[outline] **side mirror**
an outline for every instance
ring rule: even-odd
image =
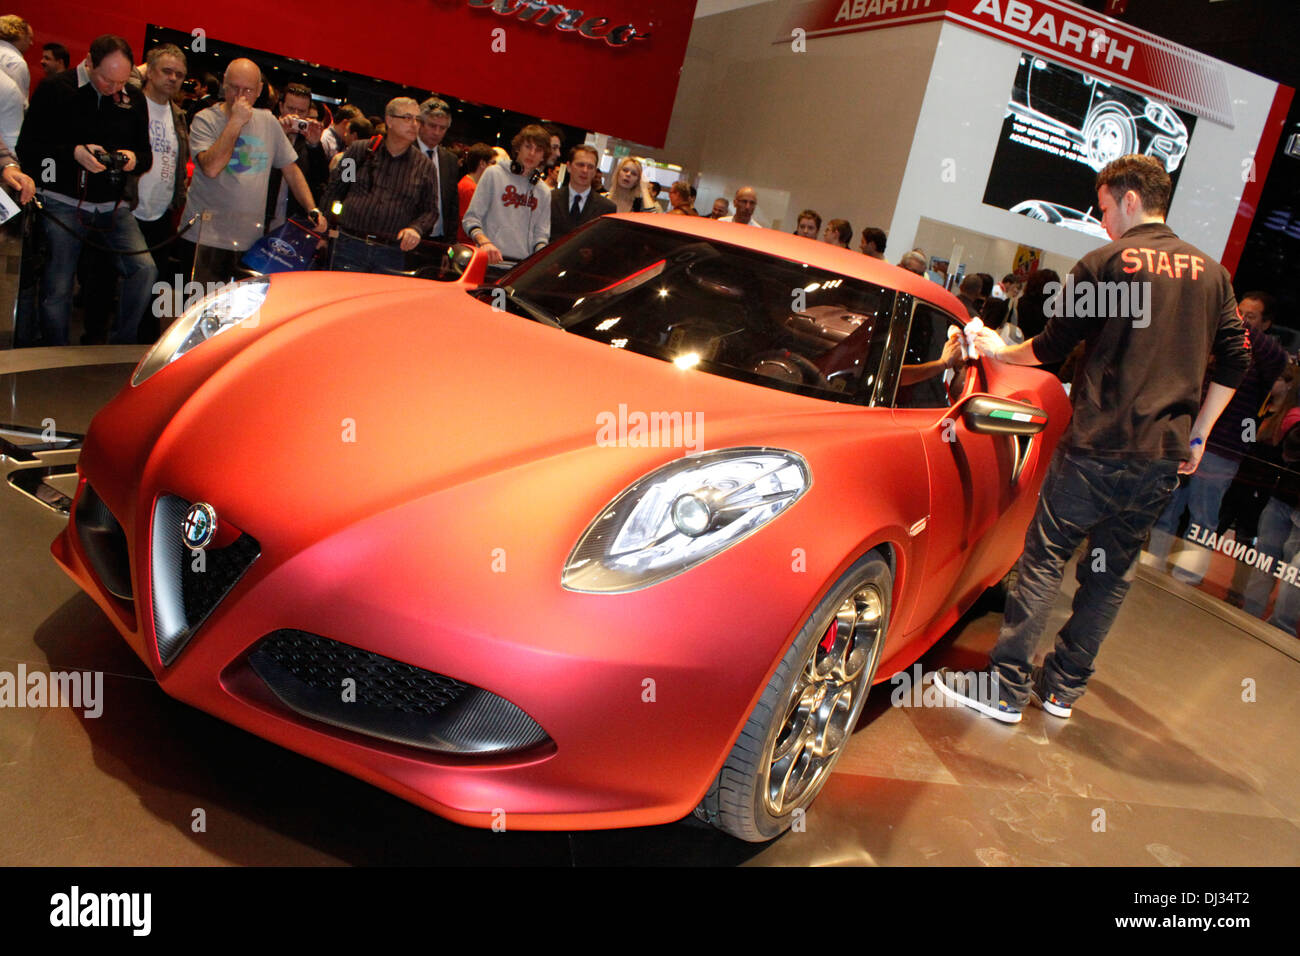
[[[462,243],[455,243],[448,248],[446,253],[451,267],[458,276],[463,275],[472,260],[475,251],[475,247]]]
[[[459,278],[458,281],[462,284],[474,287],[482,284],[487,268],[487,254],[477,247],[461,243],[456,243],[449,247],[446,254],[451,268]]]
[[[1025,403],[983,395],[972,395],[961,404],[961,413],[967,428],[976,433],[1030,436],[1040,433],[1048,424],[1048,414],[1043,410]]]

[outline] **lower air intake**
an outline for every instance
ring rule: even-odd
[[[371,652],[299,630],[285,629],[266,635],[250,653],[249,664],[266,685],[288,707],[302,715],[358,733],[436,752],[472,755],[493,755],[528,749],[549,739],[541,727],[516,705],[481,688]]]

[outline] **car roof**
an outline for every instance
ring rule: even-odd
[[[647,213],[626,213],[605,217],[626,221],[647,227],[667,230],[728,243],[815,267],[906,293],[962,318],[968,313],[956,296],[929,279],[887,262],[817,240],[776,230],[715,220],[705,217]]]

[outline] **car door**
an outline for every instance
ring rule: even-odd
[[[971,432],[954,406],[966,396],[987,390],[980,363],[964,364],[947,377],[935,364],[940,362],[950,327],[960,326],[964,320],[929,303],[906,296],[909,301],[901,305],[909,324],[894,402],[894,420],[918,438],[928,470],[929,512],[916,534],[916,553],[923,553],[924,584],[905,629],[910,630],[928,622],[976,588],[1004,556],[991,553],[992,532],[1018,491],[1013,478],[1017,440],[1010,436]]]

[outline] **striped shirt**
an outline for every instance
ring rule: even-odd
[[[437,215],[438,203],[432,163],[412,145],[396,157],[391,154],[384,143],[372,151],[369,142],[361,141],[350,145],[332,171],[324,205],[329,210],[337,200],[342,200],[342,211],[337,220],[344,231],[363,236],[374,235],[393,242],[402,229],[411,228],[422,236],[428,233]],[[355,181],[345,183],[344,174]]]

